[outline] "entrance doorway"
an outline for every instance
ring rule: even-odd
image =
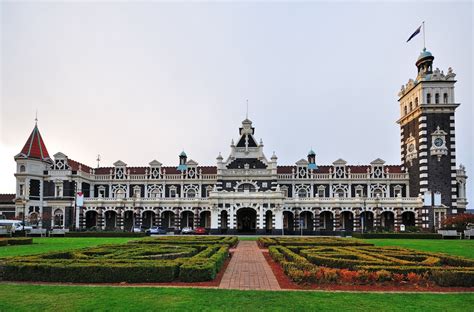
[[[254,234],[256,231],[256,217],[257,215],[255,210],[250,208],[242,208],[237,211],[237,229],[239,233],[243,233]]]

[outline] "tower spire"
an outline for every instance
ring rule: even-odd
[[[246,119],[248,119],[248,106],[249,108],[248,103],[248,98],[246,101]]]
[[[35,126],[37,126],[38,118],[38,111],[36,108],[35,121]]]

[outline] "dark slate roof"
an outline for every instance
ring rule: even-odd
[[[0,194],[0,203],[5,203],[12,204],[14,199],[15,199],[16,195],[17,194]]]

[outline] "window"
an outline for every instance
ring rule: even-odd
[[[361,187],[357,188],[356,189],[356,196],[361,197],[363,197],[363,188]]]
[[[21,165],[19,169],[20,172],[25,172],[26,170],[25,166],[23,165]]]
[[[171,198],[172,198],[176,197],[177,191],[176,193],[176,189],[174,186],[172,189],[171,187],[169,193]]]
[[[283,193],[284,197],[288,197],[288,188],[287,186],[283,186],[282,185],[281,190]]]
[[[409,104],[409,111],[411,112],[413,109],[413,105],[411,101]]]
[[[105,197],[105,187],[101,186],[101,188],[100,186],[98,190],[99,192],[99,197]]]
[[[141,188],[139,186],[135,186],[133,189],[134,197],[136,198],[140,198],[141,196]]]
[[[226,184],[226,188],[231,188],[232,187],[232,183],[231,182],[227,182]]]
[[[63,227],[63,213],[61,209],[57,209],[54,211],[54,215],[53,226],[56,227]]]
[[[298,197],[303,198],[304,198],[308,197],[308,193],[306,189],[302,188],[298,190]]]
[[[159,198],[160,196],[160,190],[156,188],[152,190],[151,193],[151,197],[154,198]]]
[[[436,93],[435,96],[435,104],[439,104],[439,93]]]
[[[262,186],[263,188],[267,188],[268,186],[267,182],[262,182]]]
[[[449,94],[445,93],[443,95],[443,101],[446,105],[448,102],[448,95]]]
[[[118,189],[116,192],[116,198],[120,199],[124,199],[125,197],[125,190],[121,189]]]
[[[418,102],[418,97],[416,97],[415,100],[415,107],[417,107],[419,103]]]
[[[25,185],[21,184],[19,186],[19,195],[20,197],[24,196],[24,186]]]
[[[426,100],[427,104],[431,104],[431,94],[429,93],[427,93],[427,102]]]
[[[401,195],[401,187],[397,186],[394,188],[394,197],[402,196]]]
[[[404,113],[406,116],[407,112],[408,114],[407,107],[405,104],[404,109]]]
[[[324,186],[320,186],[319,188],[318,186],[318,197],[325,197],[325,188]]]
[[[383,197],[383,191],[380,189],[375,189],[373,192],[374,197]]]
[[[345,197],[345,193],[344,189],[340,188],[336,190],[334,194],[337,197]]]
[[[210,192],[213,191],[213,187],[209,185],[208,187],[207,185],[206,192],[206,197],[209,197],[210,196]]]
[[[193,189],[189,189],[186,194],[187,194],[187,198],[195,198],[196,196],[196,191]]]
[[[256,189],[254,185],[249,183],[243,183],[245,184],[240,184],[238,187],[238,192],[256,192]]]

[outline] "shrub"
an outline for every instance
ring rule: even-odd
[[[0,239],[0,247],[3,246],[7,246],[8,245],[8,241],[5,239]]]
[[[24,238],[8,238],[7,241],[9,245],[25,245],[34,243],[32,238],[28,238],[22,237]]]
[[[354,233],[351,235],[355,238],[364,239],[390,238],[401,239],[439,239],[443,238],[441,234],[433,233],[401,233],[397,232],[399,233]]]
[[[93,232],[85,231],[83,232],[67,232],[65,233],[65,237],[144,237],[146,233],[130,232],[125,232],[105,231],[101,231]]]
[[[385,270],[380,270],[375,272],[376,276],[378,282],[382,282],[391,281],[392,279],[392,275],[389,271]]]
[[[450,286],[471,287],[474,285],[474,271],[441,270],[431,272],[430,279],[440,286]]]
[[[474,214],[470,214],[464,213],[462,214],[458,214],[447,218],[442,222],[442,226],[447,229],[455,229],[459,231],[462,231],[466,229],[468,224],[473,223],[474,223]]]

